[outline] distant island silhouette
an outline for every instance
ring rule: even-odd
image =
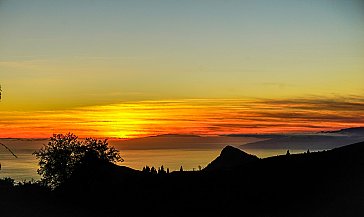
[[[264,140],[241,145],[240,148],[244,150],[255,149],[290,149],[303,150],[307,149],[316,150],[326,150],[335,148],[351,144],[358,142],[364,141],[364,127],[357,127],[355,128],[348,128],[335,131],[331,131],[312,133],[281,134],[258,134],[254,136],[257,138],[263,138]],[[255,135],[250,134],[234,134],[228,136],[239,137],[251,137]]]

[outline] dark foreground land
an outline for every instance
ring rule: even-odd
[[[2,183],[0,187],[0,216],[150,216],[214,216],[281,217],[288,216],[347,217],[364,216],[364,142],[362,142],[329,151],[281,156],[260,159],[229,146],[224,149],[219,157],[203,170],[194,172],[173,172],[169,174],[156,174],[134,170],[129,168],[101,162],[91,162],[76,171],[71,179],[64,185],[53,191],[31,184],[25,184],[13,187]]]

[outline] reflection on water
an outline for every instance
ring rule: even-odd
[[[190,170],[197,169],[199,166],[204,167],[219,155],[221,149],[163,149],[159,150],[123,150],[121,153],[125,161],[119,165],[127,166],[136,169],[142,169],[145,165],[159,167],[162,165],[166,168],[168,168],[172,171],[179,170],[180,166],[183,166],[184,170]],[[13,150],[19,157],[15,158],[7,152],[0,151],[0,161],[2,168],[0,171],[0,177],[11,177],[18,181],[35,179],[33,180],[39,180],[40,176],[36,172],[38,167],[36,158],[31,154],[36,150],[26,149]],[[261,158],[272,156],[285,154],[287,150],[258,150],[250,149],[245,152],[256,155]],[[296,153],[303,152],[303,150],[290,150],[291,153]]]

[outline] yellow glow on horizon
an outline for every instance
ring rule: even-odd
[[[344,100],[336,99],[267,100],[217,99],[197,99],[133,102],[100,106],[90,106],[67,110],[45,111],[0,111],[0,129],[1,127],[0,137],[36,138],[47,137],[53,133],[61,133],[72,132],[82,137],[117,138],[130,138],[164,134],[192,134],[210,136],[225,134],[244,133],[261,133],[294,132],[328,130],[351,127],[362,126],[364,122],[364,114],[363,109],[364,103],[362,99],[353,98]]]

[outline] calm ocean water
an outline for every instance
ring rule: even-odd
[[[162,165],[166,168],[169,168],[171,171],[178,170],[182,165],[185,170],[190,170],[197,169],[199,166],[204,167],[213,160],[220,154],[221,149],[162,149],[158,150],[123,150],[121,153],[125,161],[125,162],[119,164],[136,169],[141,169],[146,165],[158,167]],[[17,154],[18,158],[13,157],[12,155],[5,150],[0,150],[0,161],[2,168],[0,171],[0,178],[5,177],[11,177],[18,181],[29,180],[39,180],[41,176],[37,175],[38,161],[32,154],[36,149],[29,148],[25,149],[15,149],[12,150]],[[249,150],[248,152],[262,158],[276,155],[285,154],[286,150]],[[298,153],[304,151],[298,150],[292,151],[290,153]]]

